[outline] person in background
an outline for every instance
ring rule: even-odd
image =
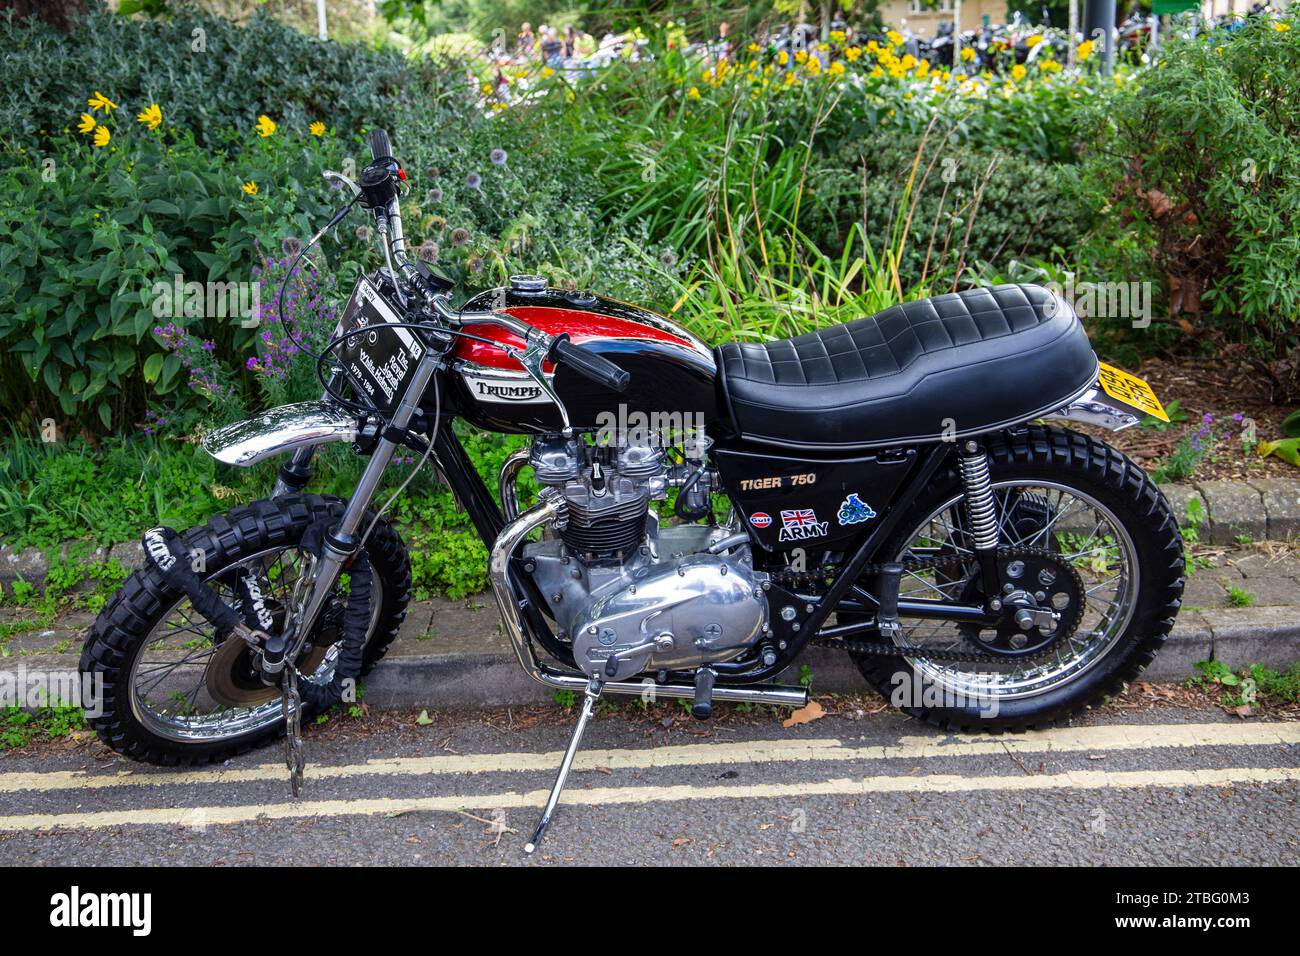
[[[716,61],[721,62],[729,58],[731,50],[731,44],[729,39],[730,25],[728,21],[724,21],[719,24],[718,32],[719,36],[716,48]]]
[[[567,59],[571,59],[576,55],[578,32],[575,26],[571,24],[565,29],[565,37],[563,47],[563,56]]]
[[[542,29],[541,49],[542,57],[545,64],[552,67],[560,66],[563,50],[563,44],[559,37],[556,28],[545,25]]]
[[[520,27],[517,42],[517,56],[524,59],[531,58],[536,42],[530,22],[523,22]]]

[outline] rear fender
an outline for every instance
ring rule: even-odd
[[[1047,420],[1060,420],[1080,422],[1118,431],[1131,427],[1139,423],[1141,416],[1107,395],[1099,379],[1064,406],[1051,413],[1041,416]]]

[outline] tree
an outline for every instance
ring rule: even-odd
[[[36,15],[45,22],[66,32],[74,19],[87,13],[87,0],[0,0],[0,10],[14,10],[16,17],[20,19]]]

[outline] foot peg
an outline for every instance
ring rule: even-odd
[[[542,815],[531,838],[524,848],[526,854],[533,854],[550,824],[586,726],[592,715],[595,704],[601,696],[603,685],[598,679],[593,678],[585,689],[583,703],[579,718],[564,756]]]
[[[712,696],[717,672],[705,666],[697,671],[695,677],[695,693],[691,711],[692,715],[699,720],[709,720],[712,715]]]
[[[903,565],[895,561],[883,565],[879,577],[879,605],[876,617],[877,625],[882,638],[891,639],[901,635],[898,607],[899,595]]]

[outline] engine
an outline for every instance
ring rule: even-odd
[[[707,514],[713,479],[703,459],[673,463],[655,436],[630,435],[605,445],[590,444],[583,436],[567,437],[553,434],[535,438],[528,459],[538,481],[564,500],[566,516],[543,540],[523,546],[524,566],[542,591],[563,636],[571,639],[575,661],[586,674],[605,680],[624,680],[641,672],[683,670],[738,658],[770,637],[765,573],[754,571],[749,544],[742,539],[722,543],[732,532],[717,526],[693,523],[662,526],[650,503],[666,499],[669,487],[679,487],[678,511],[690,518]]]

